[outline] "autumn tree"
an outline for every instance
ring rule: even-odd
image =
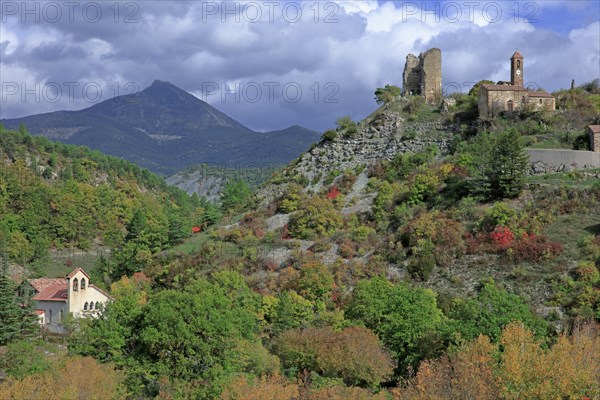
[[[118,398],[124,396],[119,387],[122,381],[122,374],[114,369],[113,364],[99,364],[90,357],[68,357],[63,367],[48,371],[38,375],[31,375],[21,379],[9,378],[0,384],[0,399],[25,400],[70,399],[81,399],[100,400]]]
[[[342,226],[342,218],[335,208],[333,204],[330,200],[316,196],[314,196],[300,205],[297,212],[291,216],[288,225],[289,232],[293,237],[306,239],[330,235]]]
[[[303,370],[316,372],[326,377],[341,378],[348,385],[353,386],[357,385],[362,386],[376,387],[384,380],[390,376],[393,370],[393,363],[381,345],[376,335],[370,330],[364,327],[348,327],[341,331],[334,331],[332,327],[297,329],[284,332],[276,341],[275,347],[276,353],[281,359],[284,366],[288,368],[294,368],[299,371]]]

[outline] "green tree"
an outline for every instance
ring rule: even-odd
[[[387,84],[382,88],[377,88],[375,92],[375,99],[378,105],[387,104],[395,100],[401,93],[401,89],[396,86]]]
[[[500,338],[503,328],[513,321],[522,322],[527,328],[532,330],[539,337],[543,337],[547,332],[547,326],[545,322],[536,316],[522,298],[498,288],[493,281],[485,283],[474,299],[456,299],[449,313],[451,320],[450,325],[455,332],[459,332],[463,338],[470,340],[476,339],[478,335],[483,334],[496,341]]]
[[[228,180],[221,194],[221,204],[224,211],[236,210],[247,204],[247,202],[252,193],[252,191],[246,182],[238,179],[239,180]]]
[[[421,359],[431,355],[433,344],[443,321],[442,311],[437,307],[436,296],[431,289],[411,288],[405,282],[395,285],[382,277],[376,277],[369,280],[363,280],[359,282],[354,292],[352,300],[347,309],[347,317],[363,322],[370,329],[377,333],[386,346],[392,350],[397,357],[401,373],[410,365],[415,366]]]
[[[127,235],[125,239],[128,241],[134,241],[139,242],[142,238],[144,233],[148,226],[148,221],[146,216],[144,212],[140,209],[136,209],[131,220],[127,226]]]
[[[324,310],[325,308],[326,302],[331,296],[334,281],[333,276],[327,267],[320,263],[310,263],[302,267],[298,281],[299,293],[308,300],[314,303],[317,309]]]
[[[526,174],[529,164],[529,158],[524,149],[524,143],[522,137],[516,129],[511,129],[498,133],[484,132],[476,136],[467,151],[471,156],[472,161],[470,167],[474,180],[473,191],[487,197],[515,197],[519,195],[524,187]]]
[[[20,333],[21,314],[21,310],[17,301],[15,284],[11,280],[8,275],[8,265],[6,259],[3,257],[0,273],[0,345],[5,345],[11,341],[17,339]]]
[[[227,297],[222,288],[204,281],[199,281],[188,286],[184,292],[168,290],[163,291],[152,297],[145,307],[137,334],[139,350],[143,358],[144,369],[157,377],[166,376],[173,380],[186,382],[197,388],[193,397],[201,399],[214,398],[221,390],[228,375],[236,370],[237,361],[235,351],[236,344],[240,339],[253,339],[257,332],[257,319],[243,308],[237,307]]]
[[[497,135],[494,155],[491,161],[491,172],[488,178],[490,181],[493,192],[496,196],[510,198],[518,196],[524,188],[526,174],[529,167],[529,157],[524,149],[525,145],[522,137],[516,129],[510,129]]]
[[[30,300],[29,293],[18,296],[16,286],[8,275],[8,261],[3,257],[1,262],[0,271],[0,345],[5,345],[10,342],[19,339],[27,338],[33,336],[37,331],[37,318],[33,313],[33,304]]]

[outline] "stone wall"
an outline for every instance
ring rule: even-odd
[[[432,48],[419,56],[422,66],[422,93],[424,94],[426,102],[430,104],[440,104],[442,97],[442,72],[441,68],[442,62],[442,57],[441,50],[437,48]]]
[[[555,97],[529,97],[526,102],[528,108],[530,106],[532,111],[555,111]]]
[[[535,175],[539,174],[555,172],[569,172],[574,170],[592,168],[600,168],[600,153],[596,153],[588,151],[584,151],[553,149],[527,149],[530,159],[532,165],[530,173]]]
[[[408,54],[406,58],[405,68],[403,74],[403,94],[408,95],[421,95],[421,69],[420,67],[419,58],[412,54]]]
[[[412,54],[407,55],[403,76],[403,95],[423,95],[427,103],[436,105],[440,103],[442,98],[442,74],[441,65],[442,59],[441,50],[437,48],[433,48],[421,54],[417,57]]]
[[[590,147],[591,151],[598,153],[600,153],[600,130],[598,129],[593,129],[591,125],[588,127],[590,138]]]

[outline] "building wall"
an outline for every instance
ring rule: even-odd
[[[89,279],[79,270],[73,277],[69,279],[68,286],[68,309],[75,317],[88,316],[97,313],[95,309],[94,312],[84,311],[84,307],[85,303],[96,302],[103,304],[107,302],[108,298],[102,293],[90,285]],[[77,278],[78,286],[78,290],[73,290],[73,280]],[[81,289],[81,280],[85,278],[86,284],[85,289]]]
[[[425,97],[426,102],[430,104],[439,104],[442,99],[442,71],[441,67],[442,63],[442,54],[440,49],[436,48],[433,48],[421,54],[420,57],[422,68],[422,93]]]
[[[531,107],[533,111],[555,111],[555,99],[552,97],[529,97],[527,101],[527,105]]]
[[[406,95],[421,95],[421,70],[419,62],[419,58],[412,54],[408,54],[406,58],[405,68],[403,74],[403,93]]]
[[[518,111],[522,110],[524,105],[523,98],[527,92],[523,91],[504,91],[488,90],[481,88],[479,100],[479,104],[484,103],[484,107],[480,106],[479,110],[480,118],[496,116],[501,112],[508,110],[508,102],[513,101],[513,111]]]
[[[58,333],[62,332],[62,324],[67,316],[67,302],[51,301],[38,301],[36,305],[36,309],[44,310],[44,327],[50,331]],[[61,318],[61,310],[62,312],[62,321]]]
[[[442,70],[441,66],[442,60],[441,50],[437,48],[433,48],[421,54],[417,57],[412,54],[407,55],[403,76],[403,95],[420,95],[424,97],[426,102],[430,104],[439,104],[442,99]]]

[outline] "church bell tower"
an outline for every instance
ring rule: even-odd
[[[523,56],[517,51],[511,56],[511,84],[516,86],[523,87]]]

